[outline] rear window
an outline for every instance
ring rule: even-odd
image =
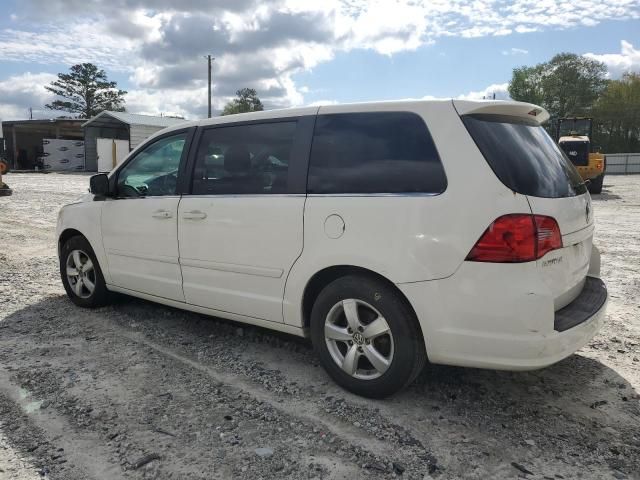
[[[491,115],[470,115],[462,117],[465,126],[496,175],[508,188],[521,194],[537,197],[558,198],[576,196],[586,192],[586,187],[577,171],[562,151],[542,127],[537,124],[518,117]]]
[[[425,123],[418,115],[407,112],[372,112],[319,115],[316,120],[310,162],[308,181],[308,193],[327,194],[408,193],[442,193],[446,187],[446,179],[438,153]]]

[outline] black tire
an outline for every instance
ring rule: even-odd
[[[427,357],[424,343],[415,314],[408,304],[394,288],[386,283],[371,276],[361,275],[349,275],[338,279],[329,284],[320,292],[312,308],[310,330],[312,342],[323,366],[335,382],[347,390],[364,397],[381,398],[394,394],[412,382],[424,367]],[[356,308],[365,315],[370,311],[368,307],[373,307],[386,321],[391,333],[393,353],[387,370],[376,378],[368,379],[356,378],[342,369],[334,358],[325,339],[325,322],[340,302],[347,299],[354,299],[364,303]],[[358,359],[356,365],[373,365],[367,360]],[[343,349],[352,348],[344,341]],[[346,323],[346,314],[342,315]]]
[[[591,182],[588,187],[590,193],[595,194],[599,194],[602,192],[604,176],[604,173],[599,176],[591,180]]]
[[[101,269],[94,252],[89,242],[83,236],[74,236],[67,240],[62,246],[60,250],[60,273],[62,282],[66,292],[71,301],[78,306],[85,308],[95,308],[103,306],[109,303],[109,295]],[[87,295],[88,291],[85,286],[85,296],[79,296],[76,292],[67,275],[67,262],[73,251],[81,251],[90,259],[93,265],[93,275],[91,275],[91,280],[94,285],[93,291]]]

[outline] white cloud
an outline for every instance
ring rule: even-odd
[[[308,106],[322,106],[335,105],[339,104],[339,102],[335,100],[318,100],[308,104]]]
[[[129,111],[141,114],[150,115],[174,115],[182,116],[186,118],[193,117],[193,112],[197,112],[202,117],[206,116],[207,102],[207,89],[206,88],[177,90],[147,89],[138,89],[130,91],[126,96],[126,106]],[[216,110],[221,110],[221,103],[217,102],[213,104]]]
[[[337,53],[365,48],[387,56],[414,50],[444,37],[470,37],[497,36],[594,24],[607,20],[640,19],[640,2],[636,0],[573,0],[567,3],[548,0],[514,0],[508,4],[501,0],[328,0],[319,3],[306,0],[216,0],[109,0],[23,0],[17,4],[10,29],[0,30],[0,62],[14,61],[44,64],[71,64],[90,61],[108,70],[126,73],[132,85],[127,100],[129,111],[178,113],[192,117],[203,116],[206,69],[202,55],[214,54],[214,104],[217,108],[240,87],[254,87],[269,107],[304,104],[305,91],[294,83],[295,75],[332,59]],[[624,44],[622,53],[602,56],[613,72],[638,64],[637,51],[629,44]],[[503,51],[504,55],[526,55],[526,50],[516,47]],[[469,91],[468,96],[487,93]]]
[[[88,61],[94,61],[104,68],[109,68],[113,70],[125,70],[129,68],[127,59],[131,57],[131,51],[134,47],[134,42],[124,38],[105,35],[103,25],[98,22],[86,22],[67,25],[49,25],[43,24],[39,30],[30,31],[13,29],[0,30],[0,61],[9,61],[32,62],[42,64],[54,64],[62,63],[71,65]]]
[[[55,74],[43,73],[32,74],[28,72],[23,74],[12,76],[0,82],[0,118],[3,120],[26,119],[28,114],[28,108],[32,107],[34,118],[53,118],[62,115],[62,112],[56,112],[44,109],[44,105],[54,99],[53,95],[44,88],[47,85],[57,78]]]
[[[459,95],[457,98],[460,99],[472,100],[485,99],[493,99],[495,94],[495,100],[505,100],[510,99],[508,92],[508,82],[504,83],[490,85],[483,90],[477,91],[472,91],[466,94]]]
[[[503,50],[501,53],[506,56],[515,55],[526,55],[530,52],[529,51],[525,49],[512,47],[508,50]]]
[[[635,49],[633,45],[628,41],[622,40],[620,53],[614,54],[600,54],[588,53],[583,56],[603,62],[607,66],[610,76],[614,78],[618,78],[624,73],[632,71],[639,72],[640,70],[640,49]]]

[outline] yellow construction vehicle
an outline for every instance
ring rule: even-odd
[[[583,180],[588,181],[588,188],[591,193],[597,194],[601,193],[606,169],[606,156],[598,150],[600,148],[594,148],[591,142],[593,119],[586,117],[572,117],[558,119],[557,132],[557,140],[560,147],[576,167]]]

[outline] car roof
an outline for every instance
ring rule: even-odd
[[[522,116],[527,113],[537,115],[536,120],[541,123],[548,118],[548,113],[540,107],[532,104],[507,100],[466,100],[444,99],[414,100],[413,99],[402,100],[380,101],[336,104],[278,109],[236,114],[191,121],[186,121],[167,128],[158,133],[165,134],[172,131],[196,126],[200,127],[230,123],[313,115],[320,113],[324,110],[332,112],[339,111],[344,113],[349,112],[375,111],[378,107],[388,112],[391,108],[405,109],[433,104],[452,103],[461,115],[471,113],[514,113]]]

